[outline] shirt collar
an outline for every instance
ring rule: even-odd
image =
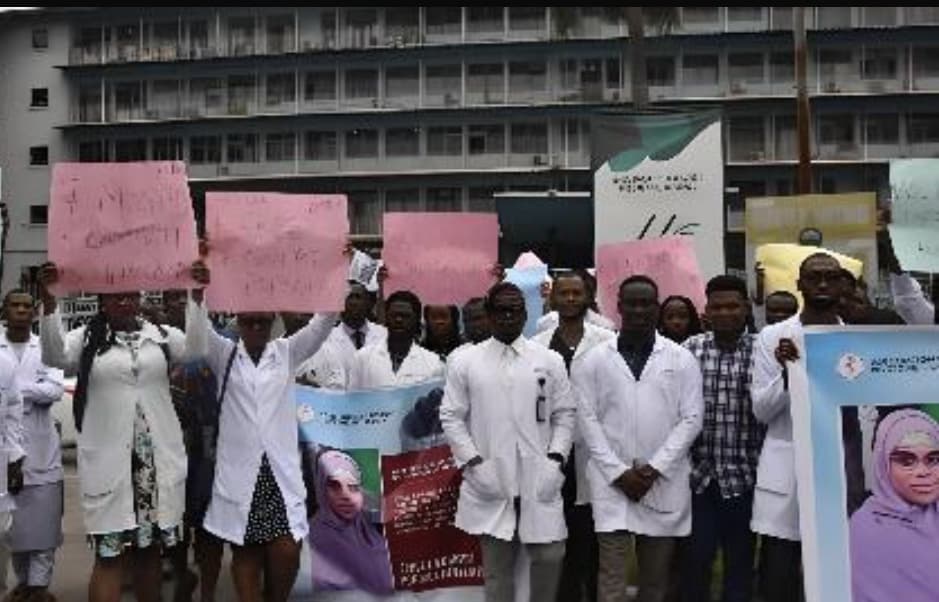
[[[369,330],[369,321],[366,320],[363,324],[359,329],[355,329],[349,326],[345,322],[341,322],[341,325],[345,333],[351,338],[355,332],[361,331],[363,334],[367,334]]]
[[[622,335],[617,337],[617,345],[618,349],[636,353],[651,354],[657,342],[657,335],[653,334],[651,338],[637,345],[627,339],[623,338]]]
[[[520,335],[520,336],[508,346],[494,337],[490,339],[496,345],[503,350],[511,349],[518,355],[522,354],[525,347],[525,337]]]

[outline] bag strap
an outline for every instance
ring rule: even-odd
[[[218,409],[213,436],[214,439],[213,444],[215,449],[217,449],[220,430],[220,423],[221,411],[232,367],[237,354],[237,343],[235,343],[227,362],[223,378],[217,403]],[[213,449],[213,455],[215,453]]]

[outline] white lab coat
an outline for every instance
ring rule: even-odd
[[[157,523],[162,530],[182,525],[187,462],[180,425],[171,400],[167,363],[161,344],[167,344],[172,362],[188,360],[185,335],[176,328],[164,327],[162,332],[155,325],[145,322],[139,332],[139,350],[135,362],[131,349],[119,341],[94,359],[88,383],[86,407],[81,431],[78,436],[78,470],[85,525],[89,534],[103,534],[126,531],[137,527],[133,490],[131,463],[136,406],[140,406],[148,425],[152,439],[157,483]],[[77,370],[85,338],[85,325],[65,334],[60,312],[40,319],[40,340],[43,363],[68,371]]]
[[[894,307],[899,316],[909,325],[933,325],[935,318],[935,307],[926,297],[918,281],[908,274],[890,274],[890,286],[894,301]]]
[[[205,309],[191,304],[194,320],[187,330],[192,346],[205,358],[218,379],[220,392],[229,358],[237,343],[237,350],[221,406],[215,477],[211,499],[203,524],[206,530],[222,539],[239,545],[243,544],[254,491],[263,458],[265,453],[284,501],[293,539],[300,541],[307,535],[306,494],[298,449],[298,427],[293,387],[296,369],[320,348],[329,335],[336,318],[335,314],[317,315],[305,326],[289,337],[272,340],[266,346],[257,365],[253,362],[241,341],[236,343],[218,334],[212,329]]]
[[[39,337],[31,334],[20,358],[7,338],[5,330],[0,337],[0,354],[6,357],[16,369],[16,385],[23,401],[23,419],[22,423],[26,458],[23,466],[25,486],[30,486],[56,483],[63,479],[60,439],[51,414],[51,406],[60,401],[64,391],[64,376],[61,370],[45,366],[42,361]]]
[[[323,347],[311,358],[305,362],[298,371],[297,376],[304,376],[321,387],[329,389],[344,390],[348,388],[348,382],[357,349],[346,326],[341,323],[334,328]],[[363,347],[384,342],[387,338],[387,331],[385,327],[368,321],[365,328],[365,338]]]
[[[396,373],[393,368],[386,340],[380,343],[364,347],[356,352],[353,360],[351,373],[349,379],[349,390],[366,390],[405,386],[444,377],[444,365],[438,355],[414,343]]]
[[[575,404],[563,361],[559,355],[520,336],[511,346],[489,339],[462,353],[449,366],[444,398],[440,410],[441,422],[457,464],[462,466],[478,455],[484,462],[466,470],[460,492],[455,522],[457,527],[470,534],[484,534],[511,542],[516,532],[523,543],[546,543],[564,540],[567,536],[561,492],[564,476],[558,463],[546,456],[557,452],[566,458],[570,450],[575,420]],[[514,497],[520,497],[520,519],[516,521]],[[543,398],[542,411],[538,412],[539,398]]]
[[[585,317],[586,323],[614,332],[617,330],[617,326],[610,320],[601,314],[596,312],[589,308]],[[537,320],[536,327],[536,335],[555,328],[559,325],[560,318],[557,311],[552,311],[542,316]]]
[[[23,407],[22,399],[16,387],[16,378],[15,365],[9,361],[6,357],[0,356],[0,514],[11,512],[15,507],[13,496],[8,493],[8,464],[13,463],[24,457],[25,452],[22,427]],[[8,515],[0,517],[0,537],[10,528],[10,519]]]
[[[702,428],[704,408],[700,367],[692,354],[673,342],[657,334],[652,351],[638,381],[619,352],[617,340],[610,340],[594,348],[572,369],[572,381],[579,394],[580,427],[590,454],[587,470],[596,531],[600,533],[622,531],[657,537],[678,537],[690,535],[691,526],[690,449]],[[639,503],[631,502],[613,482],[630,467],[649,463],[662,475]]]
[[[590,502],[589,487],[586,474],[589,452],[585,446],[580,429],[575,427],[575,431],[573,447],[575,451],[575,467],[577,497],[575,503],[580,506]],[[582,339],[575,350],[571,366],[580,362],[586,353],[601,343],[614,339],[617,335],[613,331],[584,322],[584,334]],[[549,348],[557,327],[551,329],[536,335],[532,340],[537,343]]]
[[[767,536],[794,541],[800,541],[800,531],[789,391],[785,388],[782,368],[775,356],[775,351],[781,339],[791,339],[800,351],[804,353],[802,317],[798,314],[786,320],[769,326],[761,331],[755,342],[751,388],[752,408],[754,416],[768,427],[759,461],[755,489],[751,527],[754,532]]]

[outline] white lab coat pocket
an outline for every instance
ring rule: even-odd
[[[531,463],[533,469],[537,470],[536,475],[536,485],[535,489],[537,500],[543,503],[550,503],[556,501],[560,495],[564,480],[564,475],[561,465],[547,457],[543,458],[535,457]]]
[[[502,500],[507,497],[501,479],[498,460],[485,460],[481,463],[471,467],[464,471],[463,476],[464,480],[475,496],[482,501]]]
[[[688,470],[679,470],[676,474],[668,478],[660,476],[647,493],[640,501],[641,505],[660,513],[671,513],[678,512],[690,505],[691,495]]]
[[[766,438],[760,457],[757,474],[756,488],[778,494],[785,495],[793,493],[795,476],[794,469],[794,453],[792,443],[774,438]]]

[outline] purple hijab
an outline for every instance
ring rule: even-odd
[[[915,410],[900,410],[887,415],[880,424],[876,433],[873,460],[874,479],[873,494],[850,519],[850,538],[853,602],[936,602],[939,598],[939,508],[936,502],[927,506],[908,503],[895,491],[890,476],[890,453],[910,435],[921,434],[939,444],[939,424],[925,413]]]
[[[321,454],[318,460],[315,481],[315,492],[318,508],[311,524],[310,536],[313,584],[314,591],[333,590],[361,590],[375,594],[389,594],[394,592],[394,585],[387,542],[361,512],[350,522],[335,514],[329,504],[327,493],[327,485],[329,480],[343,474],[361,482],[361,472],[355,460],[343,452],[331,450]]]

